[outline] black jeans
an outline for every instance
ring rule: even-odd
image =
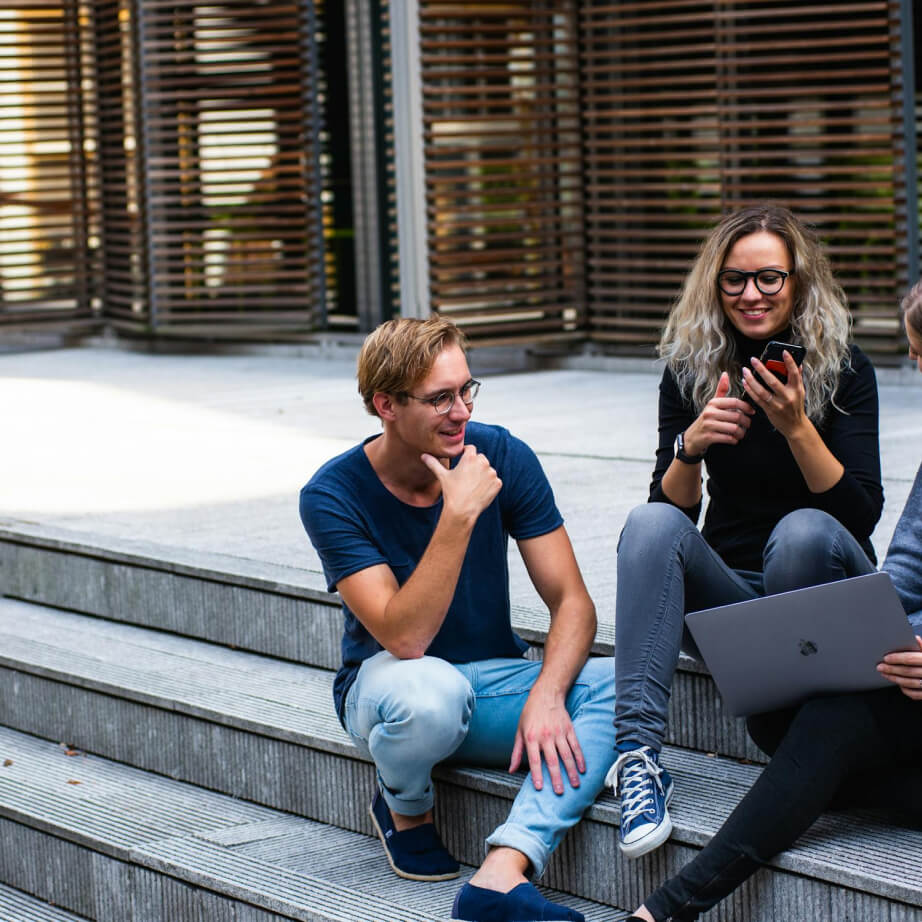
[[[657,922],[691,922],[722,899],[776,854],[791,846],[825,809],[850,806],[899,808],[901,820],[922,825],[922,787],[919,783],[918,759],[922,753],[922,702],[914,702],[895,688],[812,699],[798,708],[751,717],[747,726],[755,743],[774,758],[705,848],[675,876],[658,888],[644,903]]]

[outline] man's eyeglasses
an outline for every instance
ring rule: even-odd
[[[418,401],[430,404],[439,415],[447,415],[451,410],[458,396],[468,408],[472,406],[481,386],[481,382],[471,379],[463,385],[458,392],[450,391],[443,391],[429,397],[419,397],[406,392],[406,396]]]
[[[718,287],[726,294],[730,296],[737,296],[742,294],[750,278],[754,279],[755,286],[760,293],[767,296],[776,294],[781,291],[790,273],[782,270],[765,268],[754,271],[746,271],[731,269],[721,270],[718,274]]]

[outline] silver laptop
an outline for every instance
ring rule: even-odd
[[[917,648],[913,632],[888,574],[881,572],[686,614],[686,623],[731,715],[742,716],[792,705],[814,695],[894,686],[874,668],[886,653]]]

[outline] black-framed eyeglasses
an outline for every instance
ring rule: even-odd
[[[447,415],[454,406],[455,400],[459,397],[468,408],[472,406],[482,383],[472,378],[462,386],[459,391],[443,391],[429,397],[419,397],[406,392],[406,396],[418,401],[430,404],[438,415]]]
[[[745,271],[733,269],[723,269],[718,274],[718,285],[721,291],[730,296],[737,296],[742,294],[745,289],[749,279],[753,279],[757,290],[764,295],[773,295],[780,292],[791,273],[783,270],[768,268],[764,268],[754,271]]]

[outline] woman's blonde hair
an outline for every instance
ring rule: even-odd
[[[732,326],[722,308],[717,278],[730,250],[741,237],[764,230],[775,234],[784,241],[791,260],[791,274],[786,284],[794,284],[794,300],[791,321],[794,342],[806,347],[804,366],[805,407],[809,419],[820,422],[832,403],[842,370],[849,366],[851,321],[844,292],[834,277],[830,264],[813,232],[783,206],[764,204],[744,209],[724,218],[708,235],[671,310],[659,344],[659,352],[673,372],[681,392],[691,398],[698,413],[713,396],[722,371],[729,372],[732,393],[740,394],[741,363],[750,358],[738,354]]]
[[[902,300],[901,305],[901,310],[906,323],[921,340],[922,338],[922,279],[912,286]]]
[[[373,401],[374,394],[380,392],[389,394],[406,403],[406,394],[427,376],[440,352],[454,344],[465,350],[468,342],[462,331],[452,322],[438,315],[433,315],[424,320],[412,318],[398,318],[383,323],[367,336],[361,348],[357,362],[358,389],[368,413],[378,416]]]

